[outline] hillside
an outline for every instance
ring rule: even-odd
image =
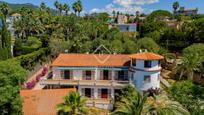
[[[16,4],[8,3],[9,7],[13,10],[15,10],[19,8],[24,7],[34,9],[39,7],[29,3],[23,4]],[[2,2],[3,1],[0,1],[0,5]]]

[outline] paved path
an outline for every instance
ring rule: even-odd
[[[40,74],[42,71],[44,66],[45,67],[50,67],[46,64],[43,66],[35,73],[30,77],[29,78],[25,83],[27,82],[31,82],[32,80],[36,80],[36,76]],[[40,85],[40,84],[38,81],[32,90],[39,90],[44,88],[45,86],[44,85]],[[47,74],[44,76],[47,76],[48,72]],[[26,85],[25,84],[25,86],[26,86]]]
[[[163,85],[168,88],[171,86],[167,80],[163,78],[169,78],[169,73],[170,75],[171,71],[166,71],[162,73],[162,76],[160,80]]]

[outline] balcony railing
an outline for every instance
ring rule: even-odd
[[[121,87],[123,86],[131,83],[131,81],[127,81],[113,80],[73,80],[61,79],[57,80],[51,79],[42,79],[40,82],[40,84],[45,85],[79,85],[94,86],[107,86],[111,87],[113,86],[117,87]]]

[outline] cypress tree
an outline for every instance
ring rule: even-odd
[[[2,21],[3,24],[1,29],[0,32],[1,30],[0,34],[1,32],[0,41],[0,60],[4,60],[10,58],[11,56],[11,37],[10,33],[7,29],[6,22],[5,24],[5,19],[3,20]]]

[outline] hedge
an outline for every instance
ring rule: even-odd
[[[21,66],[25,69],[30,70],[31,70],[35,67],[37,63],[41,63],[45,61],[46,61],[46,57],[48,54],[48,50],[46,48],[42,48],[38,50],[28,54],[12,58],[13,59],[8,59],[10,60],[19,61]]]

